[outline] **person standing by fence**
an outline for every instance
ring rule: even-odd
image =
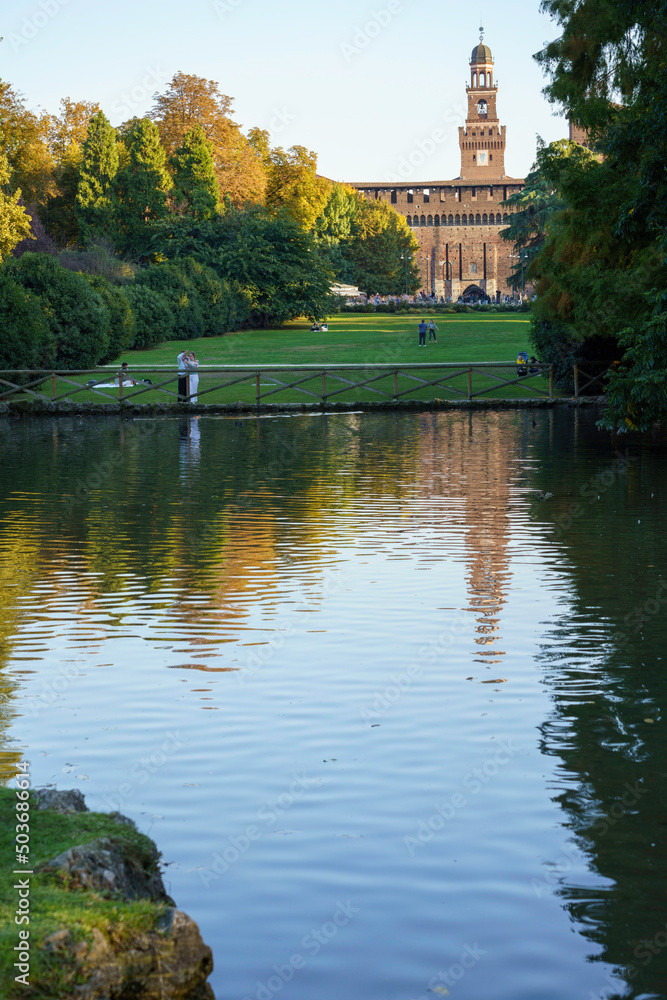
[[[188,394],[188,353],[184,350],[177,355],[178,369],[178,401],[183,403]]]
[[[186,361],[189,373],[189,385],[190,403],[197,403],[197,392],[199,380],[198,369],[199,361],[197,360],[194,352],[190,352],[186,357]]]

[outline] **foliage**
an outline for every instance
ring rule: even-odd
[[[119,255],[112,244],[104,238],[99,238],[88,243],[86,249],[69,248],[58,251],[57,256],[60,263],[67,269],[93,275],[98,275],[103,277],[113,284],[123,284],[133,280],[138,266]]]
[[[6,154],[0,151],[0,263],[23,239],[32,237],[30,216],[19,203],[21,198],[21,191],[17,190],[12,193],[6,193],[11,173]]]
[[[270,153],[270,164],[266,196],[266,203],[269,208],[278,211],[283,210],[304,230],[312,230],[316,221],[323,213],[328,203],[333,183],[317,175],[317,155],[301,146],[295,146],[286,151],[280,147]]]
[[[664,136],[667,125],[667,81],[665,77],[665,7],[624,0],[579,0],[543,0],[542,9],[558,22],[561,34],[537,56],[551,79],[545,91],[551,100],[561,104],[572,121],[589,131],[589,142],[602,162],[570,164],[557,171],[557,183],[568,208],[536,264],[546,281],[546,302],[538,302],[542,318],[563,322],[582,338],[595,329],[620,339],[626,351],[626,362],[610,382],[605,424],[622,429],[645,426],[660,413],[667,417],[667,386],[660,382],[663,327],[660,296],[667,283],[665,232],[667,228],[667,187],[664,183]],[[575,237],[569,252],[566,243],[569,235]]]
[[[385,202],[360,199],[358,210],[352,222],[350,235],[342,244],[344,255],[355,267],[355,283],[368,294],[377,293],[383,295],[404,293],[406,288],[405,254],[408,258],[407,277],[408,292],[413,293],[420,287],[419,271],[413,258],[419,248],[419,244],[410,230],[405,219]]]
[[[171,260],[190,257],[209,266],[244,297],[246,306],[245,318],[248,324],[262,326],[279,325],[300,315],[319,317],[325,315],[332,273],[312,234],[304,232],[290,216],[272,213],[258,206],[242,211],[231,210],[223,217],[199,223],[184,219],[168,223],[155,233],[153,251]]]
[[[19,284],[11,279],[3,268],[0,272],[0,368],[39,369],[49,360],[45,353],[49,339],[49,326],[38,299]]]
[[[145,349],[153,347],[162,341],[174,339],[175,318],[172,309],[164,296],[146,285],[135,284],[127,287],[125,293],[132,312],[133,330],[133,340],[128,346],[135,349]]]
[[[20,259],[7,261],[3,266],[6,275],[37,296],[49,326],[49,336],[46,342],[45,362],[61,369],[93,368],[107,352],[109,340],[109,313],[101,298],[89,285],[85,278],[62,267],[57,260],[46,254],[25,253]]]
[[[166,168],[166,157],[157,127],[147,119],[135,119],[123,132],[124,160],[114,179],[115,216],[118,245],[123,251],[139,257],[144,255],[150,242],[150,224],[164,219],[167,214],[167,193],[173,184]]]
[[[26,205],[43,204],[49,195],[54,192],[53,173],[54,160],[48,146],[48,116],[39,116],[25,107],[24,98],[7,83],[0,79],[0,151],[6,154],[11,170],[11,188],[21,188]]]
[[[156,95],[154,105],[149,115],[158,127],[162,141],[168,155],[173,155],[182,144],[186,133],[199,124],[212,148],[216,175],[221,196],[228,197],[234,205],[241,206],[248,201],[262,201],[266,185],[266,173],[259,157],[232,117],[232,99],[220,92],[217,83],[197,76],[178,72],[173,78],[164,94]]]
[[[203,316],[202,302],[195,286],[178,262],[169,262],[150,266],[138,272],[134,284],[147,287],[160,294],[169,306],[173,315],[173,329],[170,339],[190,339],[204,335],[205,328]],[[164,335],[160,339],[166,339]]]
[[[104,303],[109,313],[109,329],[108,342],[104,355],[100,357],[98,363],[104,364],[115,359],[132,343],[134,338],[133,317],[129,302],[124,289],[113,284],[104,277],[98,274],[85,274],[84,276],[88,283],[98,294]]]
[[[170,165],[173,172],[174,186],[173,201],[176,212],[182,215],[187,215],[199,221],[213,218],[217,211],[219,199],[219,190],[215,175],[214,162],[210,144],[205,135],[201,125],[197,124],[185,134],[182,143],[170,158]]]
[[[91,118],[87,135],[83,145],[82,158],[78,171],[78,182],[75,203],[75,211],[82,238],[86,241],[92,237],[102,235],[113,236],[115,225],[115,201],[113,193],[113,187],[119,165],[119,156],[116,141],[116,134],[103,113],[99,112]]]
[[[204,323],[204,336],[216,336],[239,328],[247,317],[247,309],[244,297],[225,280],[220,278],[213,269],[191,257],[185,257],[177,261],[179,272],[186,277],[198,294]]]

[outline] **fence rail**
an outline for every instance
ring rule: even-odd
[[[190,386],[188,373],[180,373],[171,366],[134,366],[127,376],[132,384],[120,382],[117,365],[77,370],[0,370],[0,402],[15,396],[46,398],[55,402],[84,394],[123,405],[151,392],[186,404],[215,393],[227,398],[232,387],[245,388],[246,401],[259,406],[267,398],[286,393],[325,403],[338,395],[360,391],[387,400],[397,400],[435,390],[451,400],[474,399],[510,387],[532,398],[553,399],[553,365],[535,363],[525,370],[515,362],[462,363],[383,365],[255,365],[199,366],[199,386]],[[231,400],[216,398],[218,402]]]

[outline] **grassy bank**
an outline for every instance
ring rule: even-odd
[[[153,927],[165,910],[165,905],[147,901],[127,902],[112,895],[85,890],[70,891],[53,873],[38,873],[38,867],[74,845],[83,845],[99,837],[109,837],[120,843],[125,854],[146,862],[151,856],[152,841],[129,826],[115,822],[108,815],[89,812],[64,815],[48,810],[30,809],[30,868],[36,873],[30,877],[30,924],[15,924],[18,894],[14,886],[23,875],[12,876],[13,870],[25,867],[15,863],[14,835],[16,794],[12,789],[0,788],[0,840],[5,873],[0,890],[0,996],[8,999],[28,995],[35,998],[68,997],[77,984],[73,949],[60,950],[46,939],[66,928],[76,944],[90,943],[96,927],[108,938],[121,945],[130,944],[136,935]],[[29,929],[30,989],[15,981],[15,946],[19,944],[19,929]]]
[[[528,347],[529,316],[522,314],[482,314],[435,315],[438,342],[419,347],[417,328],[420,316],[376,314],[339,314],[331,320],[328,332],[311,333],[308,322],[293,323],[280,329],[240,331],[215,338],[163,343],[151,350],[126,352],[116,363],[127,361],[131,371],[142,368],[137,374],[156,383],[170,375],[159,367],[166,366],[174,372],[177,354],[183,347],[195,352],[202,366],[244,365],[262,367],[264,374],[260,388],[263,393],[271,392],[273,376],[289,383],[302,376],[271,372],[271,365],[319,366],[332,369],[341,364],[357,366],[456,363],[508,362],[508,368],[488,371],[503,380],[516,377],[515,360],[518,352]],[[206,390],[232,378],[200,371],[200,403],[255,403],[256,393],[254,379],[223,389]],[[362,389],[345,389],[345,384],[330,376],[326,380],[328,399],[347,403],[379,401],[394,396],[393,374],[380,381]],[[421,387],[412,377],[399,375],[398,392],[415,389],[408,398],[424,401],[437,399],[454,400],[467,396],[467,374],[459,374],[443,385]],[[494,386],[493,379],[478,372],[473,374],[473,393],[488,388],[490,398],[527,398],[547,388],[546,378],[531,379],[520,386]],[[264,401],[274,403],[313,403],[323,387],[319,371],[300,386],[269,395]],[[72,397],[81,402],[104,402],[118,400],[118,390],[107,389],[108,398],[84,391]],[[175,397],[152,389],[136,397],[140,403],[175,402]],[[443,374],[424,368],[411,373],[429,381]],[[361,381],[374,373],[342,373],[352,381]],[[56,393],[68,395],[67,385],[59,382]],[[174,382],[167,387],[174,394],[177,388]],[[80,377],[75,380],[84,385],[88,378]],[[50,386],[44,386],[45,395],[50,396]]]

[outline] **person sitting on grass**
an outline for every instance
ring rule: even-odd
[[[320,332],[321,328],[318,322],[314,321],[310,329],[310,332]]]
[[[128,371],[128,362],[123,362],[114,383],[116,385],[133,385],[134,383]]]

